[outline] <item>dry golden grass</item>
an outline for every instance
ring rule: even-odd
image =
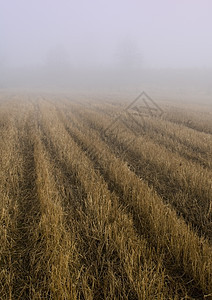
[[[103,103],[88,100],[83,107],[82,101],[70,100],[67,96],[17,95],[2,95],[0,99],[0,189],[1,193],[0,212],[0,299],[174,299],[212,299],[212,203],[212,154],[211,124],[207,117],[210,112],[202,110],[199,114],[197,110],[179,115],[180,108],[174,109],[170,106],[163,118],[145,118],[142,131],[125,116],[126,126],[120,123],[118,131],[105,133],[105,129],[118,114],[122,107],[121,103]],[[133,144],[128,145],[128,141],[137,136]],[[207,116],[201,123],[201,115]]]

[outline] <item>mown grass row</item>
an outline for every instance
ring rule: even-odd
[[[190,162],[176,153],[172,152],[148,138],[148,135],[136,137],[132,131],[120,124],[117,131],[110,131],[105,134],[104,130],[108,127],[108,123],[98,116],[94,118],[87,113],[79,112],[79,118],[84,122],[84,126],[89,126],[106,142],[116,155],[121,156],[129,165],[132,170],[141,178],[148,182],[166,202],[172,204],[176,211],[184,217],[187,221],[194,225],[199,232],[209,238],[212,238],[211,220],[212,216],[211,206],[212,192],[211,179],[212,173],[202,167],[198,164]],[[133,143],[129,144],[132,139]],[[78,115],[76,110],[75,115]],[[71,116],[69,119],[73,119]]]
[[[168,149],[183,156],[187,159],[200,164],[204,167],[211,169],[212,160],[211,151],[212,144],[211,139],[211,135],[203,131],[201,132],[187,127],[182,123],[177,124],[169,120],[169,114],[172,114],[164,108],[164,114],[161,119],[157,118],[143,117],[135,113],[135,111],[129,111],[131,115],[141,126],[136,126],[136,123],[131,120],[128,115],[127,119],[123,113],[124,106],[120,105],[112,106],[108,104],[97,103],[93,103],[89,106],[87,105],[84,107],[67,100],[63,100],[64,105],[69,109],[82,113],[85,111],[91,121],[90,125],[93,126],[97,121],[97,125],[103,129],[99,121],[99,118],[109,123],[113,121],[116,117],[121,116],[121,118],[135,133],[144,135],[148,139],[154,140],[154,142],[164,146]]]
[[[1,111],[1,119],[4,126],[1,126],[0,139],[0,193],[1,197],[0,206],[0,297],[3,299],[11,299],[12,295],[14,276],[15,276],[12,264],[12,255],[11,250],[14,246],[14,241],[13,234],[16,227],[17,205],[16,198],[19,194],[19,181],[21,160],[19,156],[14,154],[15,149],[18,147],[18,131],[15,125],[15,113],[4,107],[4,111]],[[4,112],[8,113],[8,118],[4,117]]]
[[[123,161],[115,148],[116,140],[106,140],[100,135],[98,125],[87,129],[86,122],[90,120],[87,114],[82,114],[85,118],[85,123],[79,118],[80,114],[76,104],[69,119],[63,111],[72,108],[67,103],[61,104],[38,97],[36,101],[32,98],[19,101],[13,99],[12,103],[3,104],[1,128],[1,160],[2,166],[0,179],[1,193],[1,214],[0,231],[1,235],[0,262],[0,298],[5,299],[178,299],[186,298],[201,299],[210,297],[212,281],[211,248],[205,240],[198,237],[154,191],[129,168],[129,156]],[[74,109],[78,111],[77,116],[73,115]]]
[[[165,281],[165,275],[158,255],[153,249],[149,248],[145,239],[139,238],[134,230],[132,219],[123,209],[119,204],[116,196],[110,193],[107,184],[97,171],[93,170],[93,165],[90,161],[70,137],[63,126],[54,114],[51,123],[49,121],[44,125],[43,129],[48,137],[45,142],[47,147],[56,152],[55,157],[55,163],[59,164],[60,173],[62,171],[60,167],[66,165],[65,175],[61,176],[62,186],[65,187],[65,195],[69,194],[70,184],[68,184],[68,177],[74,174],[75,182],[71,181],[73,186],[72,189],[81,189],[77,193],[79,198],[84,200],[77,202],[78,209],[75,214],[81,237],[80,245],[82,256],[81,258],[82,268],[80,279],[83,283],[83,293],[86,299],[111,299],[115,298],[132,299],[153,299],[158,296],[161,299],[168,299],[171,294],[174,299],[174,286],[168,287]],[[45,113],[49,115],[49,111]],[[63,178],[67,176],[66,180]]]
[[[139,221],[137,225],[150,244],[155,246],[157,251],[165,256],[164,260],[166,267],[171,267],[175,273],[179,270],[197,283],[198,287],[206,294],[210,292],[212,271],[211,260],[211,249],[207,242],[198,238],[192,230],[187,227],[183,221],[177,218],[176,213],[162,203],[164,202],[143,182],[132,172],[124,162],[114,156],[106,145],[90,130],[82,126],[81,131],[64,120],[65,125],[70,134],[93,161],[98,163],[98,166],[114,191],[119,194],[124,204],[128,206],[132,212],[138,216]]]
[[[73,299],[74,290],[70,288],[66,294],[66,286],[71,286],[71,281],[66,272],[66,263],[72,253],[72,244],[73,240],[69,237],[64,243],[64,237],[66,233],[61,224],[62,213],[58,204],[57,189],[53,181],[47,171],[46,160],[40,144],[39,138],[36,132],[36,121],[32,113],[33,107],[27,102],[23,111],[17,110],[12,116],[9,108],[11,120],[13,121],[10,127],[8,125],[5,134],[5,139],[1,145],[2,155],[1,198],[1,257],[1,282],[0,295],[1,299]],[[69,264],[67,267],[69,271]]]
[[[185,108],[177,106],[178,107],[174,108],[171,106],[169,107],[168,112],[166,119],[177,124],[182,124],[189,128],[191,128],[200,132],[204,132],[207,133],[212,134],[212,123],[211,119],[212,115],[211,106],[209,103],[205,107],[203,106],[199,103],[192,108],[192,105],[188,105],[188,104],[183,107]]]

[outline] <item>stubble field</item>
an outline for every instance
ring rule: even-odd
[[[0,293],[0,299],[184,299],[212,299],[212,106],[184,105],[161,104],[164,113],[160,116],[148,114],[142,117],[134,110],[122,113],[129,101],[104,100],[66,95],[2,93],[0,97]],[[117,126],[112,128],[113,120],[117,120]]]

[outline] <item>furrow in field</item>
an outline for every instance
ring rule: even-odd
[[[1,244],[0,259],[1,265],[0,276],[1,280],[0,289],[0,293],[1,299],[77,299],[74,292],[74,288],[70,288],[71,284],[70,276],[67,276],[67,269],[71,271],[68,264],[76,259],[72,258],[72,249],[73,239],[67,239],[68,241],[64,243],[64,238],[67,234],[60,225],[61,221],[60,208],[57,202],[56,193],[52,192],[54,184],[51,184],[48,173],[45,168],[45,160],[42,155],[42,150],[37,132],[36,116],[33,103],[26,102],[20,110],[23,103],[16,103],[17,110],[14,118],[14,106],[10,113],[12,125],[7,127],[1,149],[4,155],[4,160],[2,165],[5,178],[2,178],[1,219],[0,227],[1,233]],[[70,259],[67,264],[67,257]]]
[[[143,133],[148,140],[152,140],[160,146],[163,146],[167,149],[174,153],[178,153],[179,155],[192,162],[200,165],[210,170],[212,169],[212,156],[210,150],[212,146],[211,137],[209,134],[203,133],[198,132],[192,129],[189,129],[181,125],[177,125],[167,121],[159,119],[149,118],[145,118],[142,126],[142,130],[132,125],[128,124],[132,131],[137,133],[138,135]],[[129,120],[125,119],[126,123],[129,123]],[[138,122],[141,121],[137,116]]]
[[[148,182],[166,202],[171,204],[176,210],[180,214],[184,217],[186,221],[194,225],[200,234],[204,235],[210,239],[212,238],[211,217],[212,217],[211,204],[212,192],[211,179],[212,173],[197,165],[188,162],[177,154],[172,153],[166,149],[143,137],[136,138],[136,136],[132,137],[133,133],[125,129],[124,133],[120,127],[121,135],[119,132],[105,136],[103,126],[107,127],[103,120],[100,125],[100,120],[95,119],[95,123],[89,124],[93,121],[85,114],[78,119],[85,122],[88,117],[89,128],[91,128],[97,133],[97,137],[102,136],[103,140],[116,155],[121,156],[123,160],[127,162],[129,166],[139,177]],[[129,141],[135,138],[135,141],[129,145]],[[75,110],[75,117],[77,115]],[[69,117],[70,120],[74,118]]]
[[[3,191],[6,196],[7,202],[3,212],[3,216],[7,215],[8,219],[8,225],[4,224],[6,229],[5,236],[10,242],[7,246],[7,250],[9,254],[9,259],[5,274],[11,275],[8,281],[9,293],[5,291],[4,299],[24,299],[30,297],[30,278],[31,274],[30,261],[31,251],[34,245],[33,243],[32,234],[34,228],[39,219],[39,206],[37,202],[36,183],[36,176],[33,151],[32,133],[30,127],[33,125],[29,122],[30,112],[33,108],[22,100],[18,102],[14,102],[12,107],[9,102],[7,112],[5,113],[9,115],[8,119],[12,126],[5,124],[5,128],[0,132],[5,132],[5,136],[3,139],[3,147],[10,143],[14,145],[3,155],[4,160],[3,165],[11,160],[4,171],[5,181]],[[11,131],[13,136],[9,135]]]
[[[67,230],[67,227],[65,223],[66,218],[66,214],[63,209],[61,196],[58,191],[57,184],[54,178],[54,169],[48,161],[48,156],[39,137],[36,142],[35,151],[35,160],[37,176],[37,187],[40,206],[41,216],[39,224],[34,233],[34,237],[36,241],[36,248],[35,246],[31,262],[32,266],[33,294],[33,299],[77,299],[77,281],[80,271],[78,267],[78,252],[76,248],[76,232],[74,226],[71,226],[71,230]],[[70,223],[72,220],[70,215],[70,217]]]
[[[31,278],[32,274],[31,263],[31,258],[33,249],[36,245],[36,242],[33,238],[33,233],[39,222],[40,216],[40,209],[37,194],[36,174],[34,156],[34,148],[33,133],[34,127],[29,114],[30,107],[28,107],[29,111],[25,110],[25,114],[22,115],[23,120],[19,127],[18,126],[20,148],[19,148],[21,160],[21,173],[19,177],[19,194],[17,198],[17,209],[16,228],[14,234],[14,246],[11,250],[12,254],[12,258],[11,258],[14,270],[14,276],[12,297],[15,299],[21,299],[30,298],[31,292]]]
[[[93,170],[93,165],[86,157],[86,156],[72,140],[58,120],[54,115],[54,127],[47,123],[44,127],[46,139],[45,143],[52,160],[58,166],[55,169],[56,173],[62,175],[57,175],[64,190],[63,194],[69,196],[72,208],[76,211],[75,216],[80,229],[81,243],[81,253],[83,253],[81,260],[83,267],[80,280],[83,278],[84,286],[84,292],[88,293],[90,284],[90,292],[94,299],[104,298],[104,299],[121,297],[131,299],[149,299],[160,295],[161,299],[168,299],[170,295],[174,293],[174,287],[179,290],[181,285],[182,293],[186,293],[182,287],[182,281],[178,285],[173,281],[171,287],[168,287],[164,280],[164,274],[160,264],[160,256],[156,255],[154,250],[149,248],[145,240],[138,237],[134,230],[131,217],[125,213],[118,204],[118,198],[109,192],[107,184],[97,171]],[[70,189],[76,191],[78,188],[78,196],[80,200],[76,198],[77,204],[73,205],[73,199],[77,194],[70,193]],[[87,280],[87,287],[84,281]],[[154,260],[159,260],[156,264]],[[75,180],[72,179],[73,173]]]
[[[145,235],[149,242],[156,247],[158,252],[164,254],[167,268],[171,266],[174,272],[178,273],[177,269],[181,269],[181,272],[187,275],[192,280],[193,284],[198,282],[199,291],[206,292],[210,291],[211,281],[211,250],[207,242],[200,239],[186,226],[184,222],[177,218],[175,213],[162,203],[160,198],[158,197],[132,172],[124,162],[112,155],[107,146],[95,135],[88,129],[82,127],[82,132],[75,128],[71,124],[65,123],[66,129],[75,141],[87,154],[94,162],[98,161],[98,166],[113,188],[121,197],[123,203],[138,215],[140,231]],[[93,144],[91,140],[93,137]]]
[[[121,115],[124,122],[130,128],[132,132],[139,136],[144,136],[148,140],[153,141],[160,146],[163,146],[169,150],[174,153],[178,153],[180,156],[184,157],[194,163],[199,164],[205,168],[211,169],[212,165],[212,157],[211,150],[212,144],[210,135],[205,133],[201,133],[196,131],[192,129],[187,128],[182,125],[178,125],[168,121],[158,118],[144,117],[137,115],[132,115],[134,123],[131,118],[127,117],[120,113],[113,116],[112,112],[110,112],[110,117],[106,115],[107,110],[105,107],[105,113],[97,113],[93,110],[96,108],[84,109],[84,114],[79,111],[79,107],[75,107],[76,113],[81,114],[82,120],[86,115],[87,119],[87,125],[97,127],[101,130],[104,130],[104,123],[107,128],[107,125],[114,120],[111,117],[115,119],[117,115]],[[136,122],[141,125],[139,126],[136,125]]]
[[[212,215],[211,206],[212,193],[211,178],[212,173],[202,169],[201,167],[191,165],[186,161],[163,150],[156,147],[153,143],[146,141],[147,142],[136,141],[128,147],[127,151],[119,151],[126,148],[128,144],[122,139],[107,138],[107,144],[115,149],[116,148],[116,155],[122,155],[123,159],[127,162],[131,170],[140,178],[146,181],[149,185],[153,187],[158,194],[164,199],[165,203],[170,204],[174,207],[178,214],[182,215],[186,221],[194,226],[199,234],[211,239],[212,237],[211,219]]]
[[[166,116],[166,119],[174,123],[185,126],[190,129],[193,129],[201,133],[203,132],[211,135],[212,133],[212,123],[211,119],[212,115],[211,106],[209,105],[203,109],[205,109],[206,110],[201,112],[202,108],[199,104],[198,107],[194,110],[192,110],[190,106],[185,106],[183,110],[182,106],[181,108],[177,107],[176,108],[170,107]]]
[[[19,194],[19,177],[21,172],[20,167],[20,156],[15,152],[19,145],[18,138],[18,131],[15,125],[15,114],[11,113],[8,120],[5,115],[5,127],[0,130],[0,166],[1,164],[0,173],[0,199],[1,197],[0,206],[0,299],[11,299],[12,297],[13,283],[15,275],[12,263],[12,255],[11,250],[14,246],[14,232],[16,229],[17,205],[17,198]]]
[[[127,141],[132,138],[132,127],[126,118],[127,129],[121,133],[104,135],[104,131],[108,124],[113,108],[107,104],[108,117],[104,113],[104,105],[91,101],[95,108],[89,108],[89,99],[86,110],[82,104],[70,103],[67,97],[59,104],[57,97],[17,95],[2,103],[0,114],[0,195],[0,299],[7,299],[147,299],[210,299],[212,282],[212,250],[207,240],[199,237],[171,207],[170,202],[189,224],[198,223],[199,228],[205,226],[202,230],[207,235],[205,215],[210,222],[211,203],[206,203],[210,196],[210,176],[209,165],[201,167],[202,162],[210,157],[207,147],[211,144],[206,140],[200,144],[205,133],[197,133],[193,130],[177,125],[169,129],[166,121],[161,122],[158,130],[159,136],[157,142],[153,141],[157,123],[153,120],[149,119],[146,125],[148,129],[145,137],[141,137],[130,147]],[[177,148],[175,152],[172,148],[175,136],[171,136],[172,129],[177,131],[180,126],[184,132],[176,132]],[[193,141],[197,151],[201,152],[200,156],[192,152]],[[190,133],[190,142],[186,140],[186,133]],[[181,210],[181,205],[185,206],[187,210]]]

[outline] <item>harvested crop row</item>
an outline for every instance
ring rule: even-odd
[[[102,132],[110,119],[104,114],[105,106],[94,102],[95,109],[84,109],[82,104],[72,103],[65,97],[60,103],[57,96],[45,98],[41,95],[15,96],[10,100],[2,102],[0,116],[0,141],[1,161],[0,180],[1,196],[0,239],[1,243],[0,254],[0,298],[5,299],[162,299],[197,299],[210,298],[212,281],[211,248],[206,240],[199,238],[169,206],[165,205],[163,201],[147,183],[138,176],[142,170],[136,170],[141,155],[139,142],[133,149],[126,150],[126,143],[121,140],[132,136],[129,132],[106,139]],[[150,165],[163,167],[165,176],[169,169],[161,161],[158,165],[148,154],[148,147],[153,147],[152,155],[159,149],[149,137],[143,140],[148,145],[142,148],[145,153],[143,160],[149,161]],[[196,169],[204,171],[204,175],[208,172],[194,163],[188,163],[185,159],[185,167],[186,176]],[[179,155],[169,152],[169,168],[173,159],[179,158],[184,161]],[[113,105],[107,104],[107,110],[113,113]],[[196,193],[195,188],[191,182],[191,192]],[[132,163],[130,159],[129,152],[133,157]],[[121,146],[126,153],[122,155]],[[181,177],[177,173],[176,180]]]
[[[119,297],[134,299],[140,298],[147,299],[152,298],[157,295],[166,300],[171,291],[165,284],[163,271],[161,267],[159,258],[153,250],[149,250],[145,241],[137,236],[132,225],[132,220],[123,211],[118,205],[116,197],[110,194],[107,185],[98,173],[94,171],[92,164],[80,150],[72,140],[55,116],[52,116],[53,127],[43,123],[43,129],[50,140],[45,141],[48,148],[50,142],[54,145],[56,153],[55,158],[55,162],[60,161],[60,166],[66,164],[67,167],[66,174],[73,174],[77,183],[77,187],[83,191],[81,198],[78,190],[78,194],[80,199],[84,198],[83,202],[78,201],[78,208],[75,215],[80,229],[82,239],[81,243],[81,247],[85,249],[79,253],[86,253],[81,259],[83,263],[80,279],[84,278],[82,283],[84,296],[88,299],[110,298]],[[69,192],[70,187],[66,182],[65,187]],[[64,144],[66,147],[64,151]],[[158,260],[157,264],[154,263]]]
[[[66,127],[70,134],[81,147],[98,166],[105,178],[107,178],[111,188],[119,194],[124,204],[128,206],[133,213],[137,215],[138,225],[140,230],[148,239],[148,241],[158,249],[157,251],[165,256],[166,267],[170,266],[176,271],[179,267],[191,280],[199,283],[199,288],[206,293],[210,292],[211,282],[212,282],[211,249],[205,240],[200,239],[185,225],[183,221],[179,220],[174,212],[164,205],[160,198],[158,197],[130,170],[124,162],[112,155],[108,147],[90,130],[82,127],[80,132],[77,128],[66,122]],[[90,142],[93,139],[95,143]]]
[[[151,139],[160,146],[164,146],[172,152],[177,153],[181,156],[189,160],[206,168],[211,169],[212,167],[212,157],[210,149],[212,148],[211,136],[208,134],[196,131],[187,127],[162,120],[157,118],[143,118],[142,129],[134,126],[129,124],[129,120],[125,119],[126,123],[132,128],[130,129],[138,134],[143,134],[148,140]],[[135,115],[134,118],[141,122],[138,115],[136,119]]]
[[[15,149],[18,149],[18,131],[15,125],[16,114],[14,112],[10,114],[10,118],[5,118],[4,128],[1,128],[0,145],[0,196],[1,200],[0,205],[0,299],[11,299],[12,295],[13,283],[15,275],[12,264],[12,254],[11,250],[14,246],[14,232],[16,229],[17,205],[17,197],[19,194],[19,180],[21,159],[19,155],[14,155]],[[5,110],[9,111],[5,106]]]
[[[212,143],[210,135],[202,132],[199,132],[181,125],[176,124],[159,118],[143,117],[140,115],[134,115],[131,113],[125,116],[121,112],[123,108],[115,112],[108,110],[107,105],[100,113],[95,111],[95,107],[83,109],[78,106],[69,105],[71,111],[73,108],[76,113],[81,115],[82,121],[86,115],[87,125],[97,127],[101,131],[105,130],[104,124],[107,127],[116,117],[121,116],[120,123],[123,121],[130,130],[138,136],[145,136],[146,139],[166,148],[172,152],[176,153],[185,158],[206,168],[211,169],[212,165],[212,156],[211,151]],[[132,115],[133,119],[128,116]],[[70,111],[66,109],[67,112]]]
[[[64,283],[60,275],[58,264],[58,258],[57,253],[53,256],[55,248],[63,249],[62,240],[57,240],[54,236],[64,236],[60,231],[59,226],[52,230],[52,225],[55,221],[53,214],[59,216],[58,206],[53,208],[52,199],[52,186],[49,179],[44,172],[45,165],[42,159],[42,150],[39,145],[39,140],[36,133],[36,122],[35,115],[31,114],[35,107],[27,102],[21,111],[14,109],[10,111],[10,120],[6,127],[5,132],[1,131],[3,140],[1,146],[2,161],[1,200],[1,257],[1,284],[0,293],[1,299],[43,299],[44,296],[48,298],[50,290],[55,299],[63,298],[65,294]],[[61,272],[65,277],[65,281],[69,280],[64,271],[64,259],[60,266]],[[18,103],[15,108],[19,108],[23,104]],[[67,249],[71,252],[70,242]],[[59,295],[58,286],[61,287]],[[68,297],[72,295],[68,292]],[[59,225],[56,221],[55,225]]]
[[[79,120],[84,120],[85,125],[87,119],[90,126],[94,129],[98,136],[102,136],[106,144],[113,150],[116,155],[120,156],[128,163],[130,167],[139,177],[148,182],[166,202],[172,204],[176,211],[184,217],[186,221],[194,225],[199,232],[209,238],[212,238],[211,218],[212,216],[211,206],[212,192],[211,180],[212,172],[206,170],[200,166],[189,162],[180,156],[169,151],[165,148],[142,136],[138,138],[120,124],[119,129],[116,134],[112,133],[105,136],[104,130],[108,125],[102,120],[95,118],[95,122],[91,126],[92,119],[88,115],[81,112]],[[136,139],[129,145],[129,141]],[[68,119],[73,120],[73,116]],[[74,115],[77,116],[76,110]]]
[[[135,132],[139,135],[145,135],[145,137],[165,146],[173,152],[178,152],[182,155],[188,155],[185,157],[199,163],[204,166],[211,167],[212,160],[211,151],[212,144],[211,135],[206,133],[197,131],[187,127],[182,124],[177,124],[170,121],[166,120],[166,113],[163,119],[147,117],[143,117],[135,112],[133,111],[129,111],[130,115],[141,125],[136,127],[136,123],[129,118],[125,118],[123,112],[124,106],[119,106],[112,109],[108,104],[99,104],[100,108],[96,109],[96,105],[92,103],[92,105],[83,107],[76,104],[75,105],[71,102],[66,101],[66,112],[73,109],[77,112],[86,114],[92,126],[96,122],[101,129],[103,129],[99,120],[104,120],[104,123],[108,122],[109,123],[113,121],[116,117],[121,116],[121,119]]]
[[[76,283],[76,279],[79,273],[78,266],[77,268],[78,253],[76,249],[75,240],[76,238],[73,226],[72,231],[68,231],[65,226],[65,214],[63,210],[61,202],[62,200],[60,195],[53,175],[54,171],[47,159],[47,154],[41,143],[40,139],[37,139],[35,149],[35,160],[37,176],[37,188],[41,214],[40,221],[34,233],[34,238],[36,241],[36,247],[34,247],[34,252],[31,259],[32,277],[32,299],[41,299],[50,297],[52,299],[77,299]]]
[[[211,122],[212,117],[211,106],[206,106],[205,111],[201,113],[200,111],[199,113],[200,106],[194,110],[193,110],[191,106],[187,105],[184,109],[182,107],[178,107],[174,109],[170,106],[166,119],[177,124],[182,124],[187,127],[198,131],[207,133],[211,135],[212,133],[212,120]]]

